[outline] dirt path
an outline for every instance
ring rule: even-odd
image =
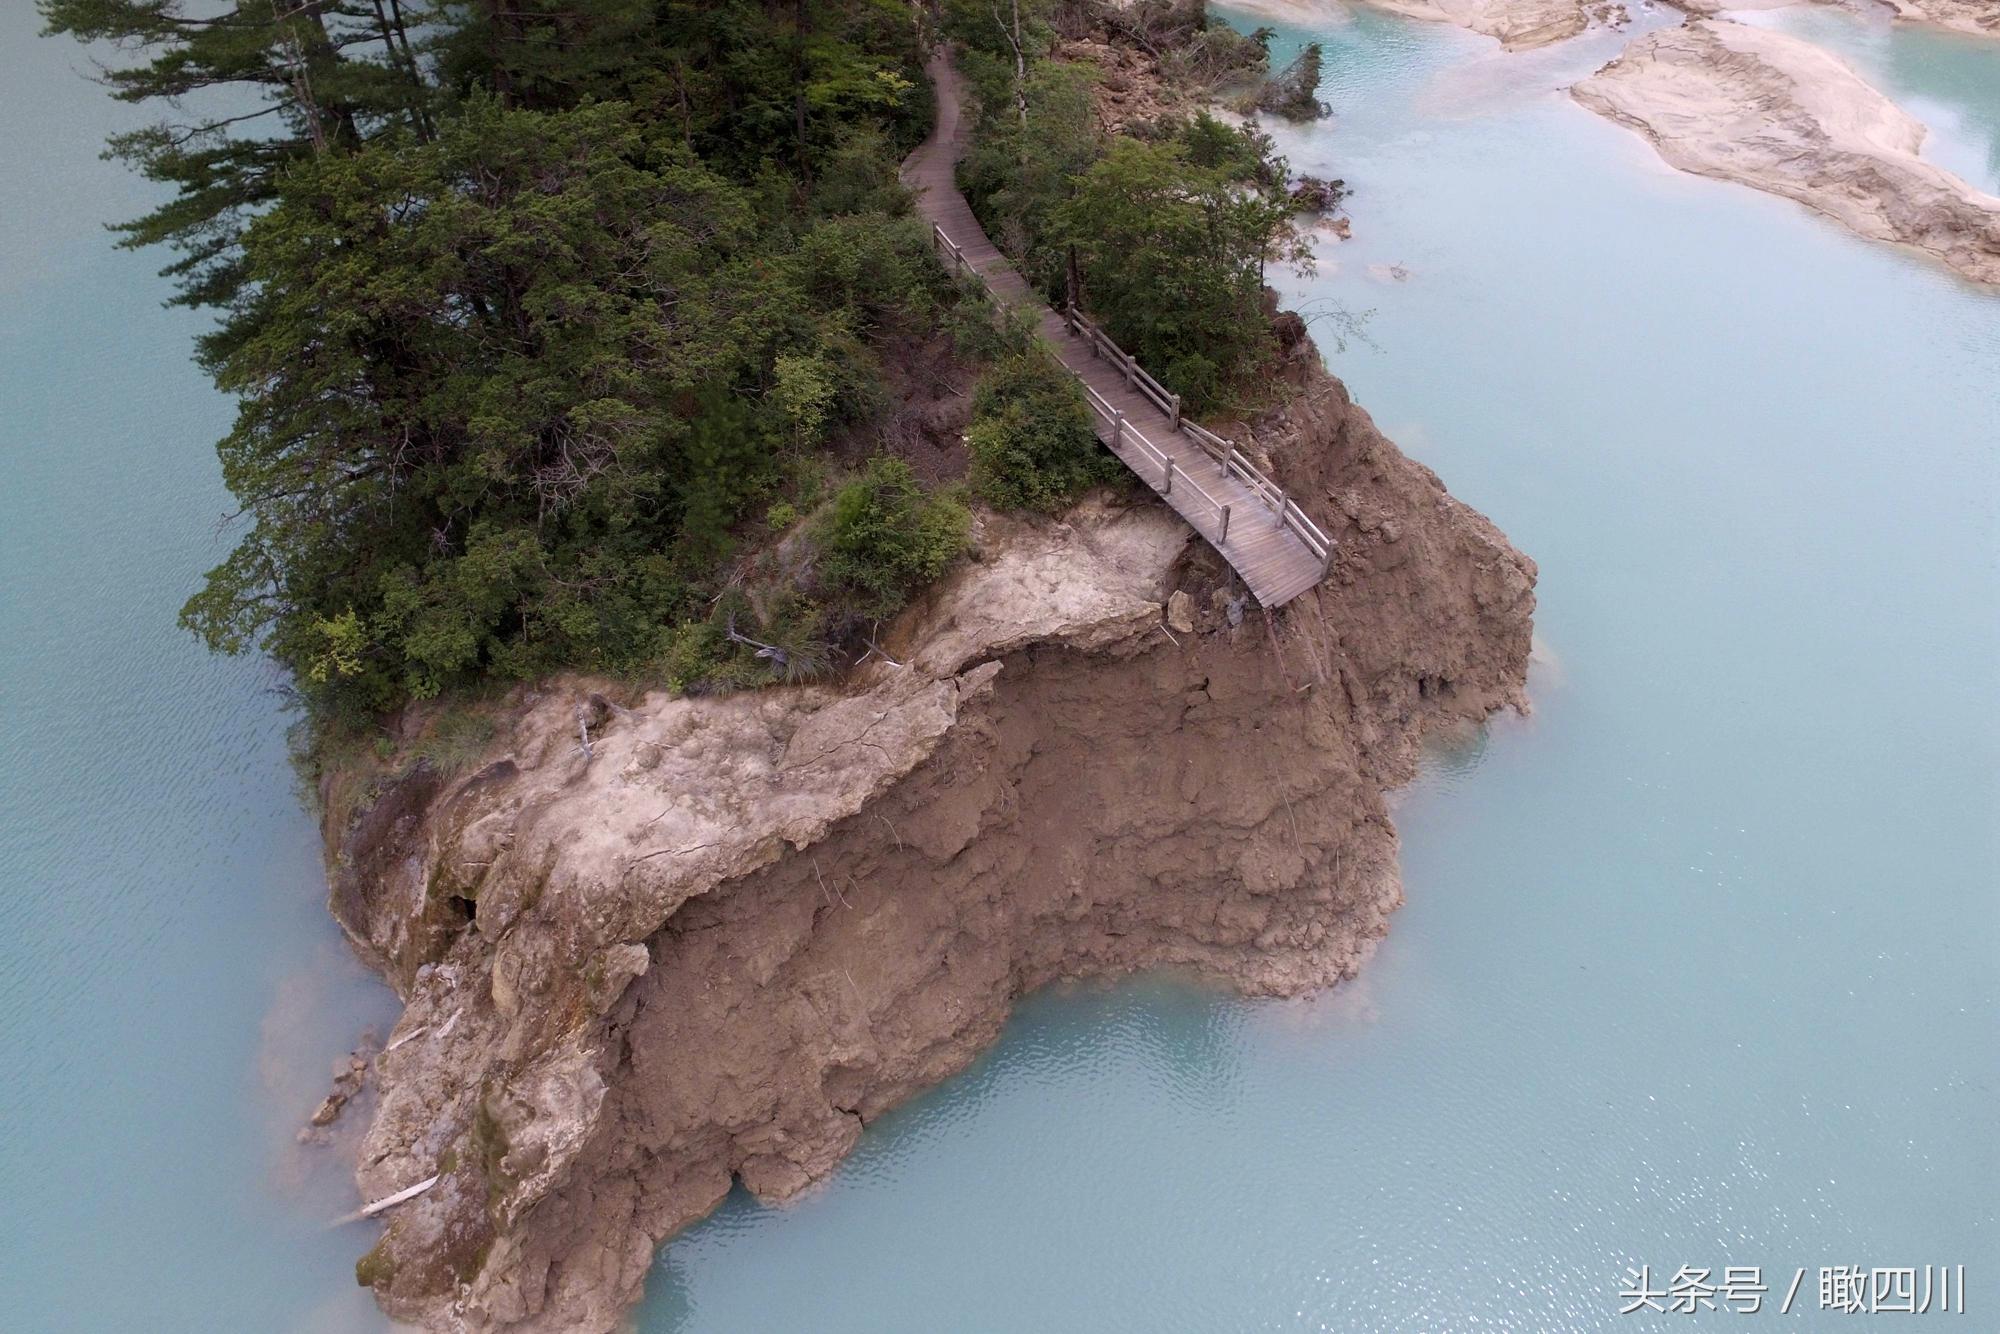
[[[937,97],[933,134],[905,159],[900,177],[916,194],[917,213],[943,232],[991,292],[1006,306],[1033,312],[1042,337],[1065,366],[1102,402],[1092,419],[1108,445],[1237,570],[1261,606],[1280,607],[1324,578],[1325,564],[1281,518],[1283,493],[1254,488],[1177,427],[1175,421],[1132,383],[1118,364],[1094,354],[1089,340],[1072,331],[1019,274],[989,238],[955,184],[955,168],[970,132],[963,79],[942,47],[931,56],[928,71]],[[1118,432],[1106,416],[1121,412],[1125,426]],[[1164,456],[1178,475],[1170,479]]]

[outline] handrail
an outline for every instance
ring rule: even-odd
[[[1234,472],[1277,516],[1280,523],[1295,534],[1324,567],[1330,564],[1333,541],[1274,481],[1264,475],[1234,444],[1182,416],[1179,396],[1170,393],[1074,305],[1067,305],[1061,313],[1067,327],[1085,337],[1095,351],[1100,351],[1127,372],[1127,380],[1154,402],[1182,434],[1193,440],[1222,465],[1226,474]],[[949,242],[939,228],[939,238]]]
[[[1071,303],[1059,313],[1067,329],[1086,339],[1095,355],[1101,355],[1118,367],[1129,385],[1160,409],[1175,429],[1193,441],[1221,466],[1225,476],[1234,475],[1320,562],[1323,575],[1330,566],[1334,542],[1277,483],[1263,474],[1233,443],[1182,416],[1180,396],[1169,391]],[[1190,487],[1219,515],[1221,529],[1213,540],[1219,545],[1227,539],[1232,509],[1215,498],[1090,385],[1077,376],[1092,409],[1112,426],[1114,447],[1128,437],[1139,444],[1143,456],[1163,469],[1157,489],[1169,495],[1178,477]],[[938,223],[930,229],[939,248],[952,261],[954,273],[962,276],[969,268],[985,287],[985,278]]]
[[[1184,481],[1216,513],[1221,527],[1214,540],[1218,543],[1226,541],[1232,507],[1219,501],[1163,450],[1088,384],[1079,380],[1091,408],[1113,426],[1113,451],[1127,437],[1137,443],[1148,460],[1161,468],[1163,481],[1158,488],[1162,494],[1171,494],[1176,477]]]
[[[1125,372],[1128,383],[1154,402],[1178,427],[1180,423],[1181,403],[1180,396],[1169,391],[1139,365],[1136,359],[1122,350],[1110,337],[1072,305],[1067,305],[1062,313],[1067,327],[1087,338],[1095,351],[1111,360]]]

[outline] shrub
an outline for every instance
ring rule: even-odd
[[[1084,397],[1068,373],[1038,350],[1019,353],[996,364],[982,377],[974,397],[974,420],[968,432],[972,483],[980,497],[997,508],[1058,512],[1089,486],[1118,475],[1118,461],[1098,444]]]
[[[894,614],[918,587],[936,578],[966,547],[969,517],[962,506],[947,498],[927,495],[904,460],[878,455],[862,474],[839,489],[820,518],[816,533],[821,553],[821,577],[829,593],[845,610],[862,617],[879,618]]]

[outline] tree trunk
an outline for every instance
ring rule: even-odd
[[[809,0],[794,0],[793,72],[795,87],[795,153],[799,169],[803,175],[810,176],[807,152],[806,44],[810,29]]]
[[[412,127],[420,140],[427,142],[433,138],[433,131],[425,111],[426,93],[419,68],[411,54],[398,5],[393,16],[382,0],[373,0],[373,6],[384,47],[390,64],[402,72],[408,84],[409,111]]]
[[[995,4],[991,11],[996,24],[1011,45],[1015,59],[1014,91],[1022,138],[1018,154],[1024,166],[1027,154],[1027,137],[1029,122],[1029,107],[1026,89],[1026,66],[1024,48],[1022,42],[1019,0],[1012,0],[1012,28],[1003,20]]]

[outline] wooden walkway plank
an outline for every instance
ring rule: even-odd
[[[1041,337],[1093,398],[1093,421],[1106,444],[1232,565],[1262,607],[1277,608],[1320,582],[1327,575],[1331,540],[1247,460],[1227,464],[1196,438],[1135,383],[1144,370],[1117,361],[1038,297],[985,233],[955,183],[955,166],[965,149],[964,89],[947,51],[939,47],[928,62],[937,103],[933,134],[904,161],[901,177],[915,195],[918,214],[931,224],[948,262],[970,270],[1003,305],[1034,313]]]

